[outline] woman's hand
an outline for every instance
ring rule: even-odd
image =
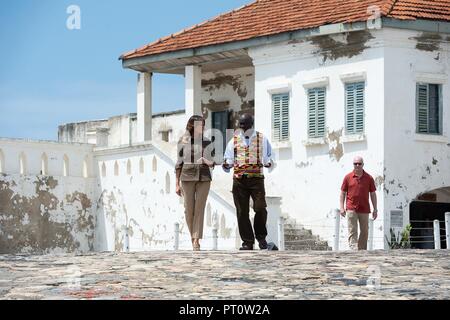
[[[214,167],[215,163],[214,162],[207,159],[203,157],[202,157],[196,162],[199,164],[205,164],[210,167]]]
[[[176,184],[176,194],[181,197],[182,196],[182,192],[179,184]]]

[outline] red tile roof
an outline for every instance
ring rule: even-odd
[[[272,35],[292,31],[317,27],[328,24],[341,23],[347,23],[368,20],[373,13],[373,6],[378,6],[381,17],[386,17],[403,20],[428,19],[435,20],[450,21],[450,0],[258,0],[247,5],[166,37],[160,39],[143,47],[124,54],[121,58],[127,59],[162,53],[251,39],[256,37]]]

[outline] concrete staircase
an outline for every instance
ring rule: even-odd
[[[284,224],[284,228],[285,250],[319,250],[324,251],[333,250],[328,245],[327,241],[323,241],[317,236],[312,234],[311,230],[306,229],[295,223],[289,222]]]

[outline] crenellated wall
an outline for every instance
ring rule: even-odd
[[[44,253],[67,252],[84,252],[94,250],[94,232],[96,224],[95,203],[95,192],[96,174],[93,164],[92,146],[79,144],[60,144],[52,142],[32,141],[13,139],[0,139],[0,253]]]
[[[95,150],[99,173],[99,187],[97,197],[97,210],[98,222],[96,232],[96,250],[102,251],[107,250],[126,251],[129,243],[128,249],[133,251],[148,250],[168,250],[173,249],[175,238],[175,223],[179,223],[180,249],[192,249],[191,242],[184,215],[183,199],[175,193],[174,153],[175,149],[168,144],[161,143],[157,146],[153,144],[137,145],[125,148],[111,148],[99,149]],[[233,207],[215,192],[211,191],[209,196],[205,214],[204,237],[201,245],[205,248],[212,248],[212,229],[217,228],[219,249],[233,249],[237,246],[236,219]]]

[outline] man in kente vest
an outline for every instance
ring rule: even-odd
[[[249,114],[243,114],[239,120],[239,124],[240,130],[236,130],[233,137],[227,145],[224,157],[223,169],[228,173],[233,167],[233,187],[232,191],[237,213],[238,225],[240,236],[243,242],[240,250],[253,250],[255,239],[258,240],[260,249],[268,249],[266,238],[267,234],[266,224],[267,220],[263,167],[272,169],[274,164],[271,158],[272,149],[268,140],[259,132],[253,129],[254,121],[253,116]],[[254,233],[249,217],[249,208],[250,196],[253,201],[253,208],[255,212],[254,223]]]

